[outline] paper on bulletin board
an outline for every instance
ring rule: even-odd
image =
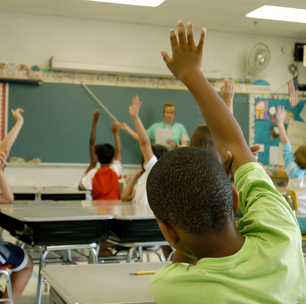
[[[302,119],[306,122],[306,104],[305,104],[299,114],[299,115],[301,118]]]
[[[302,135],[292,134],[294,133],[289,133],[288,135],[290,143],[293,144],[301,145],[302,144],[306,142],[306,137]]]
[[[269,151],[269,164],[272,165],[279,165],[279,147],[277,146],[270,146]]]
[[[172,138],[172,130],[170,129],[156,128],[155,131],[155,140],[156,144],[158,144],[162,145],[166,147],[170,147],[166,141]]]
[[[287,133],[290,134],[295,134],[299,135],[306,134],[306,123],[294,120],[290,120],[288,126]]]

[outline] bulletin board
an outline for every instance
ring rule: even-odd
[[[276,115],[271,115],[273,111],[272,107],[284,106],[285,110],[290,112],[286,115],[292,119],[304,122],[304,120],[300,117],[300,113],[306,102],[306,98],[303,100],[293,108],[290,107],[289,101],[287,96],[280,96],[276,97],[266,96],[252,96],[250,102],[251,120],[252,120],[251,124],[254,132],[253,136],[253,141],[250,141],[254,144],[258,144],[263,145],[264,151],[258,153],[258,161],[265,165],[270,165],[269,159],[270,155],[270,146],[279,146],[280,140],[275,129],[277,125],[276,120]]]

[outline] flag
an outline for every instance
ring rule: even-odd
[[[298,76],[297,76],[291,80],[287,83],[288,85],[289,102],[291,107],[292,108],[296,106],[300,101],[299,98],[299,91]]]

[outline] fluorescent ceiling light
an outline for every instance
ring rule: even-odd
[[[264,19],[273,20],[286,21],[291,22],[306,23],[306,10],[304,9],[289,8],[285,7],[271,6],[265,5],[257,9],[246,15],[246,17]]]
[[[158,6],[166,0],[87,0],[90,1],[102,2],[119,4],[132,5],[141,6],[156,7]]]

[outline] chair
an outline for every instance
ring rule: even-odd
[[[294,190],[290,190],[288,189],[286,193],[287,195],[286,199],[290,206],[294,212],[298,209],[298,202],[296,192]],[[302,235],[302,242],[306,242],[306,235]]]
[[[6,269],[10,268],[13,265],[9,264],[4,265],[0,266],[0,275],[3,275],[6,279],[6,284],[7,288],[8,298],[2,298],[1,297],[0,302],[4,302],[8,301],[11,304],[15,304],[13,303],[12,288],[11,283],[10,276]]]

